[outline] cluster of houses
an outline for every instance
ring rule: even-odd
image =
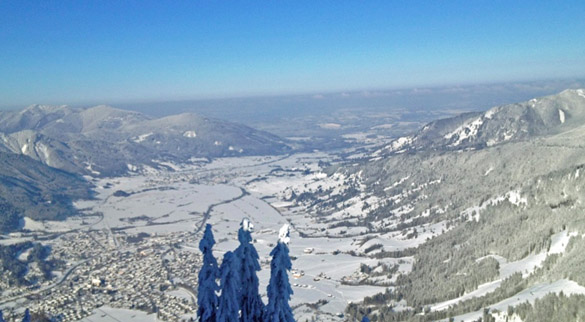
[[[108,235],[102,231],[89,232],[85,231],[65,235],[58,239],[58,247],[53,247],[51,258],[67,262],[62,271],[40,289],[38,285],[33,297],[30,287],[20,289],[18,294],[29,294],[18,299],[18,307],[29,307],[31,311],[58,318],[63,321],[76,321],[93,314],[96,308],[107,306],[115,308],[134,309],[156,314],[160,320],[177,321],[195,316],[195,296],[194,292],[197,288],[197,271],[201,263],[200,252],[183,249],[179,244],[183,242],[191,242],[195,245],[196,238],[188,233],[170,233],[158,236],[153,235],[143,239],[119,238],[117,243],[108,242]],[[10,316],[12,309],[8,305],[4,316]],[[88,238],[87,234],[92,234],[92,238]]]

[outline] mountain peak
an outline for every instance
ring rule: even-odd
[[[49,113],[53,113],[60,110],[69,109],[69,105],[50,105],[38,104],[34,104],[27,107],[20,112],[21,114],[29,112],[28,113],[32,112],[37,113],[42,113],[44,114]]]
[[[583,99],[585,99],[585,89],[568,89],[566,90],[565,90],[558,95],[563,96],[569,96],[578,98]]]

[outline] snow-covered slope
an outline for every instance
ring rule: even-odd
[[[419,132],[412,136],[397,139],[379,152],[384,153],[392,153],[416,150],[433,149],[439,149],[456,150],[472,148],[481,148],[546,135],[557,134],[585,125],[585,89],[569,89],[558,94],[545,97],[532,99],[526,102],[499,106],[493,108],[483,113],[467,113],[452,118],[439,120],[430,123],[423,127]]]
[[[90,197],[90,185],[80,177],[45,165],[26,156],[0,152],[0,234],[19,228],[20,224],[19,220],[25,216],[39,220],[50,219],[63,219],[67,216],[76,212],[71,203],[75,199]]]
[[[317,193],[294,200],[320,219],[326,219],[328,227],[343,227],[344,236],[351,233],[356,240],[364,239],[364,253],[381,259],[388,258],[414,261],[412,270],[393,280],[393,291],[350,306],[347,312],[366,312],[392,320],[409,321],[434,321],[470,313],[475,319],[481,312],[478,308],[502,308],[503,304],[517,305],[526,293],[533,299],[542,297],[546,292],[536,294],[540,284],[553,284],[563,279],[585,291],[585,281],[581,272],[585,261],[585,226],[583,215],[585,202],[583,168],[585,164],[585,90],[567,90],[558,94],[521,103],[495,107],[483,113],[470,113],[430,123],[413,135],[398,139],[368,156],[331,169],[331,176],[356,177],[358,189]],[[390,239],[402,236],[412,244],[410,249],[398,249],[385,240],[386,235]],[[354,200],[376,200],[375,206],[363,206],[350,213]],[[373,266],[362,271],[373,271],[365,280],[377,284],[378,279]],[[339,219],[333,216],[337,212],[346,214]],[[370,238],[367,234],[378,233],[380,237]],[[332,236],[336,230],[328,229],[327,234]]]

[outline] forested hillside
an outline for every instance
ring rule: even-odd
[[[585,293],[585,280],[581,272],[585,264],[585,204],[584,179],[585,147],[581,139],[585,129],[581,122],[585,107],[585,96],[578,90],[523,103],[494,108],[487,113],[489,126],[476,123],[476,129],[460,130],[469,126],[468,116],[431,124],[422,129],[422,134],[432,127],[435,133],[450,133],[456,129],[467,136],[459,141],[463,148],[455,147],[451,138],[421,145],[421,136],[396,141],[359,163],[332,169],[336,173],[355,180],[354,186],[361,189],[347,189],[335,196],[336,202],[330,204],[329,191],[301,201],[321,211],[325,220],[339,202],[355,200],[377,200],[375,205],[364,204],[362,213],[345,216],[345,225],[357,231],[357,227],[363,227],[370,233],[380,232],[381,242],[363,250],[375,258],[414,258],[410,271],[398,273],[390,269],[383,285],[389,286],[387,292],[349,306],[347,312],[357,318],[367,313],[373,321],[434,320],[452,317],[466,318],[491,314],[539,297],[537,290],[548,290],[558,294],[559,284],[568,293]],[[399,251],[383,243],[383,233],[392,236],[400,234],[413,239],[435,224],[442,224],[443,229],[415,248]],[[556,121],[549,118],[512,118],[501,116],[514,114],[520,108],[524,115],[555,115]],[[380,266],[361,269],[373,277],[363,280],[375,284],[380,278]],[[516,126],[519,121],[518,134],[505,140],[496,140],[500,132]],[[581,301],[582,297],[561,297],[561,301]],[[554,298],[547,297],[536,303],[534,310],[540,310],[539,305]],[[524,305],[523,321],[528,316],[529,306]],[[495,119],[505,123],[495,126]],[[407,142],[400,148],[397,142]],[[448,130],[437,127],[448,126]]]

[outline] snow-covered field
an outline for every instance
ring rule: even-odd
[[[155,314],[147,314],[144,312],[136,310],[113,308],[106,306],[104,306],[94,310],[93,314],[81,320],[83,322],[93,322],[97,321],[106,322],[117,322],[121,321],[128,322],[151,322],[158,321]]]
[[[103,212],[103,219],[92,226],[96,228],[129,228],[125,230],[128,234],[141,232],[161,233],[192,230],[194,226],[202,221],[203,215],[211,205],[238,197],[241,193],[241,189],[227,185],[209,185],[191,184],[187,182],[161,183],[146,180],[140,176],[100,180],[100,186],[98,200],[77,202],[76,206],[82,209],[91,209],[91,212]],[[112,194],[117,191],[123,191],[130,195],[117,197]]]

